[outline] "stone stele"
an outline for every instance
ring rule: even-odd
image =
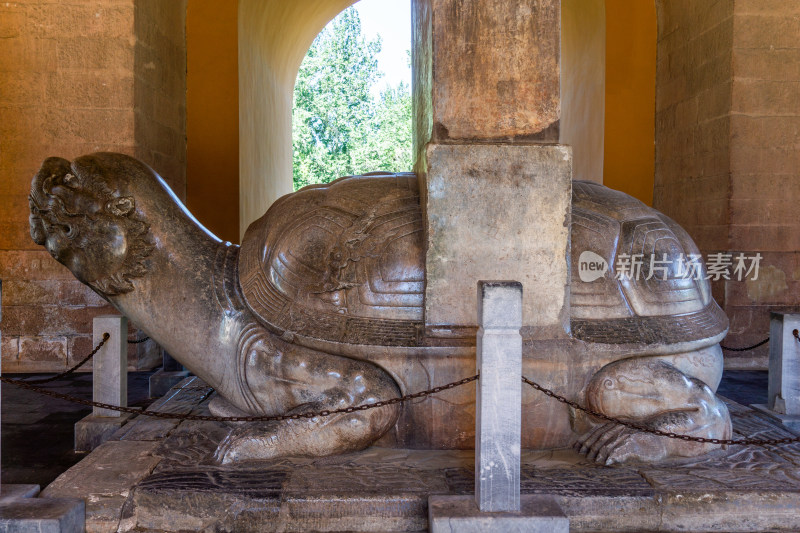
[[[246,231],[241,247],[220,241],[197,222],[154,171],[137,160],[121,154],[99,153],[74,159],[48,158],[31,182],[31,236],[82,281],[104,297],[182,363],[216,390],[211,412],[222,415],[268,415],[337,409],[385,400],[473,375],[476,346],[460,337],[426,337],[423,322],[425,244],[417,178],[414,174],[377,174],[347,177],[282,197]],[[575,182],[572,190],[571,260],[569,316],[561,338],[541,340],[523,334],[522,374],[599,412],[659,429],[712,438],[727,438],[731,431],[729,412],[714,393],[723,369],[719,342],[727,332],[728,320],[711,297],[707,280],[682,278],[679,257],[698,253],[693,241],[674,221],[629,196],[590,182]],[[375,444],[413,448],[468,448],[473,447],[475,388],[470,384],[421,401],[308,419],[234,425],[214,456],[221,463],[292,455],[321,456],[357,450]],[[530,449],[578,444],[591,459],[604,463],[698,455],[715,446],[655,437],[573,412],[526,387],[522,399],[522,446]],[[618,279],[608,267],[597,276],[581,276],[581,255],[591,251],[594,267],[634,254],[673,260],[656,272],[644,266],[640,276]],[[528,201],[510,196],[505,202]]]

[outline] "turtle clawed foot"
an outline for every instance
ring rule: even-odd
[[[586,454],[587,458],[603,465],[610,465],[634,461],[647,462],[659,461],[667,457],[668,453],[665,438],[635,430],[621,425],[609,422],[592,429],[580,437],[574,445],[580,452]]]
[[[232,430],[219,445],[214,454],[214,462],[224,465],[245,461],[273,459],[285,454],[281,452],[281,448],[278,436],[274,434],[258,432],[249,427],[240,427]]]

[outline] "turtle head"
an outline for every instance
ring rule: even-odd
[[[145,275],[148,270],[147,260],[154,247],[149,225],[138,210],[133,189],[137,180],[146,180],[155,173],[142,163],[128,156],[110,153],[97,153],[78,158],[71,162],[61,158],[48,158],[34,177],[31,186],[29,219],[31,236],[36,243],[45,247],[54,258],[64,265],[80,280],[106,298],[134,290],[131,280]]]

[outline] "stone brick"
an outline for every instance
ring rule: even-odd
[[[742,79],[737,81],[733,88],[732,111],[751,114],[787,116],[785,115],[800,115],[800,81],[782,81]]]
[[[56,279],[71,280],[75,278],[67,268],[55,261],[43,248],[39,247],[35,250],[26,251],[16,250],[0,250],[0,279],[7,280],[47,280]]]
[[[773,80],[777,79],[787,81],[800,79],[800,49],[796,48],[788,49],[744,49],[736,48],[733,52],[733,67],[736,77],[760,80]]]
[[[800,17],[790,17],[783,14],[769,15],[741,14],[737,13],[734,16],[735,37],[734,44],[737,48],[798,48],[798,38],[800,38]]]
[[[17,6],[13,6],[11,3],[6,3],[0,6],[0,39],[12,38],[20,36],[20,31],[24,24],[25,18],[25,12]]]
[[[11,336],[4,333],[2,336],[0,347],[0,354],[2,357],[2,371],[6,371],[7,369],[6,365],[16,363],[19,353],[19,337],[15,336]]]
[[[128,37],[133,37],[133,0],[83,0],[72,1],[67,4],[62,2],[36,4],[27,6],[28,17],[26,30],[36,37],[62,38],[65,32],[65,28],[69,28],[71,34],[92,37],[100,36],[109,38]]]
[[[45,81],[45,73],[24,71],[14,71],[4,73],[0,78],[0,93],[3,104],[22,105],[40,105],[46,98]]]
[[[65,367],[67,359],[67,341],[66,337],[34,337],[22,336],[20,342],[18,364],[20,367],[36,365],[43,363],[47,363]]]
[[[57,70],[57,41],[53,39],[27,39],[21,36],[12,38],[0,39],[0,72],[28,71],[41,72]]]
[[[87,70],[100,69],[118,69],[127,65],[132,65],[134,60],[134,47],[131,40],[115,39],[110,39],[102,37],[89,37],[82,36],[69,38],[62,37],[58,39],[58,65],[60,69],[83,69]]]
[[[60,141],[79,144],[90,143],[115,143],[123,144],[133,138],[134,126],[133,117],[134,113],[132,109],[120,109],[116,110],[100,109],[47,109],[48,119],[43,127],[42,134],[50,138],[60,137]]]
[[[88,306],[95,307],[108,305],[106,301],[90,288],[79,281],[73,280],[59,281],[58,292],[58,297],[61,305],[74,306]]]
[[[732,178],[732,196],[737,199],[756,198],[766,201],[771,199],[796,198],[800,196],[800,180],[797,173],[767,174],[759,172],[750,174],[738,173]]]
[[[3,306],[10,306],[59,305],[59,289],[60,281],[56,280],[39,280],[35,281],[21,280],[11,280],[3,282]]]
[[[750,251],[791,251],[800,249],[800,233],[795,225],[743,225],[731,224],[730,229],[731,241],[735,243],[738,249]]]
[[[0,221],[0,249],[22,250],[36,247],[31,239],[28,226],[27,228],[24,221],[16,220]]]
[[[60,71],[49,75],[46,81],[47,91],[52,105],[65,108],[132,108],[134,97],[134,85],[132,76],[121,76],[111,71],[98,71],[87,72],[80,69],[70,71]]]
[[[103,314],[115,313],[113,309],[109,307],[77,307],[71,308],[55,306],[5,306],[3,310],[3,333],[14,335],[41,335],[45,336],[62,335],[70,336],[78,333],[87,334],[92,331],[92,319],[96,316]]]

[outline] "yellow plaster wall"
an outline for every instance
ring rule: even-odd
[[[355,0],[239,0],[238,38],[239,42],[239,147],[240,189],[239,231],[243,234],[248,225],[263,214],[277,198],[292,191],[292,143],[291,114],[294,85],[298,69],[309,47],[318,33],[341,11],[352,4]]]
[[[657,23],[655,5],[652,0],[605,0],[606,24],[605,111],[603,175],[603,183],[609,187],[621,190],[652,206],[654,178],[655,92]]]
[[[189,0],[187,5],[186,24],[187,84],[186,92],[187,170],[186,201],[189,209],[201,223],[223,240],[239,241],[239,163],[237,31],[237,2],[228,0]]]

